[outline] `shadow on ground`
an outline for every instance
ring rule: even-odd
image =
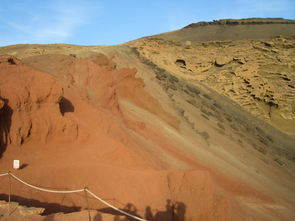
[[[43,202],[38,200],[26,198],[14,195],[11,195],[11,200],[12,202],[16,202],[23,206],[30,207],[38,207],[45,208],[45,210],[42,215],[49,215],[49,214],[61,212],[66,213],[76,212],[81,210],[81,207],[77,206],[71,206],[73,207],[66,206],[56,203],[51,203]],[[9,196],[10,195],[4,194],[0,194],[0,199],[4,200],[8,200]]]
[[[9,100],[7,99],[3,99],[5,98],[0,97],[0,101],[2,102],[2,107],[0,107],[0,158],[1,158],[3,153],[5,152],[6,148],[9,143],[9,133],[11,125],[11,117],[13,113],[13,110],[8,106]]]
[[[147,206],[145,210],[144,217],[140,216],[137,209],[132,203],[128,203],[122,210],[130,214],[138,217],[143,218],[149,221],[183,221],[185,220],[185,216],[186,208],[185,204],[181,202],[172,202],[174,201],[168,199],[166,202],[166,211],[154,210],[149,206]],[[120,213],[120,212],[108,207],[108,208],[99,209],[98,211],[104,213],[106,213],[114,215],[114,221],[136,221],[136,219],[130,217]],[[99,221],[103,219],[101,219],[97,217],[94,221]]]

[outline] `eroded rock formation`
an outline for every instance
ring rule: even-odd
[[[260,40],[244,41],[211,42],[201,43],[193,43],[187,50],[185,42],[178,42],[168,41],[158,38],[152,38],[139,41],[135,44],[141,54],[162,68],[171,72],[178,76],[196,83],[200,82],[233,100],[255,116],[269,123],[284,132],[291,135],[295,136],[295,117],[293,108],[295,100],[294,93],[295,82],[294,69],[294,52],[295,42],[294,38],[287,38],[279,37],[271,40],[261,41]],[[186,65],[180,66],[174,62],[178,60],[186,61]],[[158,53],[154,53],[156,49]]]
[[[3,117],[3,121],[1,120],[6,135],[3,137],[6,137],[5,144],[10,143],[14,145],[20,145],[31,139],[45,143],[54,138],[58,134],[63,134],[67,137],[64,139],[76,139],[78,135],[78,128],[73,119],[64,118],[61,113],[59,104],[63,96],[63,90],[60,84],[55,79],[50,76],[34,70],[24,64],[15,57],[7,56],[1,56],[0,67],[0,91],[1,97],[5,100],[4,111],[0,116]]]

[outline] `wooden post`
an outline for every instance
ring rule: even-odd
[[[11,171],[8,172],[9,182],[9,188],[8,203],[8,216],[10,216],[11,210],[11,192],[12,188],[11,179]]]
[[[8,201],[10,206],[11,198],[11,188],[12,190],[11,185],[11,175],[10,174],[11,172],[10,171],[8,172],[9,176],[9,192]]]
[[[85,187],[84,190],[85,197],[87,209],[88,211],[88,217],[89,221],[91,221],[91,216],[90,211],[88,198],[87,193],[87,189],[89,188]]]

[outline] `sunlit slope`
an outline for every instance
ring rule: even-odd
[[[0,75],[1,158],[0,167],[3,172],[10,170],[12,160],[16,158],[27,164],[25,168],[14,173],[31,183],[48,188],[74,189],[86,187],[121,209],[131,204],[136,208],[135,213],[139,216],[156,220],[195,220],[293,220],[295,216],[293,208],[295,196],[294,187],[295,152],[292,119],[282,117],[292,116],[292,102],[294,38],[280,37],[269,40],[253,40],[196,43],[165,40],[153,37],[141,39],[124,45],[109,47],[87,47],[68,45],[18,45],[1,48]],[[48,203],[56,203],[64,206],[64,210],[69,211],[85,207],[85,199],[79,195],[66,196],[39,193],[26,189],[13,180],[13,193],[21,199],[33,199]],[[112,212],[91,198],[90,207],[106,213]],[[0,191],[5,198],[9,190],[5,179],[1,179]],[[274,117],[278,117],[281,124],[277,125]]]
[[[286,36],[295,35],[295,24],[294,20],[276,19],[258,19],[229,19],[219,20],[212,22],[204,22],[194,23],[187,26],[181,29],[174,31],[157,35],[155,36],[161,38],[168,40],[185,41],[191,41],[195,42],[200,41],[224,41],[229,40],[262,39],[267,39],[282,35],[282,36]]]

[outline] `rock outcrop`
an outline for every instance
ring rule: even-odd
[[[294,52],[295,40],[292,36],[288,38],[278,37],[271,40],[263,41],[259,40],[245,41],[235,41],[217,42],[195,43],[191,45],[190,49],[186,49],[185,43],[169,41],[157,38],[149,38],[139,41],[135,44],[139,52],[156,64],[180,77],[192,81],[200,82],[233,100],[255,116],[269,123],[273,126],[290,135],[295,136],[295,117],[293,108],[295,99],[294,95],[295,77],[293,72],[294,66]],[[186,65],[180,66],[174,62],[178,60],[186,61]],[[153,52],[157,49],[158,53]]]
[[[14,57],[3,55],[5,56],[1,56],[0,65],[0,95],[2,98],[2,104],[5,100],[4,110],[1,114],[2,129],[4,132],[5,141],[1,141],[6,144],[20,145],[31,139],[45,143],[54,138],[55,134],[64,134],[65,139],[76,139],[78,135],[78,129],[73,119],[66,118],[62,116],[60,108],[60,103],[63,97],[63,90],[60,84],[55,79],[50,76],[32,69]]]

